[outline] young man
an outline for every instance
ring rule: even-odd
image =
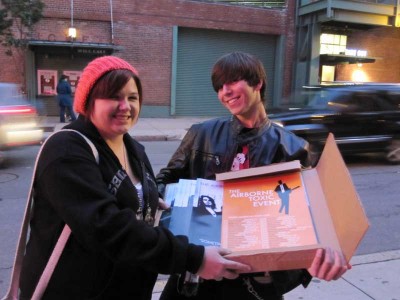
[[[264,95],[266,87],[266,75],[262,63],[255,57],[246,53],[234,52],[221,57],[215,64],[212,71],[212,83],[220,101],[230,112],[232,116],[219,118],[193,125],[172,157],[166,168],[163,168],[157,176],[157,181],[159,192],[164,193],[166,183],[176,182],[181,178],[194,179],[198,178],[215,179],[215,174],[229,171],[235,169],[249,168],[294,160],[300,160],[303,166],[311,165],[308,143],[285,129],[272,123],[267,116],[264,105]],[[282,299],[282,295],[300,284],[307,286],[313,276],[329,281],[338,279],[350,266],[345,263],[341,253],[335,253],[327,249],[319,249],[312,265],[308,270],[275,271],[263,274],[243,275],[233,281],[222,278],[218,281],[198,279],[188,281],[194,277],[186,274],[171,276],[161,296],[160,300],[173,299],[203,299]],[[239,163],[235,158],[239,156],[247,158]]]

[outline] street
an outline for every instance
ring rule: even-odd
[[[367,254],[400,249],[400,217],[400,204],[398,200],[400,192],[400,166],[386,164],[378,157],[360,157],[346,160],[350,172],[370,222],[371,226],[355,254]],[[1,241],[0,248],[0,296],[4,295],[9,279],[15,249],[32,174],[34,161],[40,146],[34,146],[10,151],[6,153],[6,163],[0,170],[0,237]],[[161,142],[141,142],[145,147],[156,174],[163,167],[179,144],[179,141],[165,141]]]

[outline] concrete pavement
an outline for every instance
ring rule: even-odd
[[[193,118],[140,118],[135,126],[130,130],[130,134],[138,141],[155,141],[178,140],[182,139],[182,138],[192,124],[201,122],[210,118]],[[58,131],[68,123],[60,123],[58,117],[42,117],[40,122],[45,131],[45,135],[47,135],[54,131]]]
[[[355,255],[351,261],[353,268],[344,275],[341,279],[331,282],[326,282],[315,279],[313,279],[308,288],[299,287],[284,296],[286,300],[298,300],[302,299],[319,300],[368,300],[372,299],[379,300],[400,300],[400,249],[391,251],[364,255]],[[145,141],[180,140],[192,124],[206,120],[206,118],[141,118],[129,133],[139,141]],[[62,128],[66,124],[60,124],[57,117],[44,117],[41,122],[47,134]],[[152,300],[157,300],[168,276],[160,275],[155,287]]]
[[[352,269],[345,273],[343,277],[336,281],[328,282],[314,279],[305,290],[301,285],[285,295],[285,300],[304,300],[302,299],[314,300],[400,300],[400,250],[391,251],[364,255],[356,255],[351,259]],[[167,281],[167,276],[160,276],[155,287],[152,300],[158,300],[163,287]]]

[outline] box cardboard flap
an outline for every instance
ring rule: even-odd
[[[216,174],[216,180],[221,181],[256,176],[268,174],[269,175],[296,170],[301,170],[301,165],[299,160],[295,160],[293,161],[285,162],[281,163],[277,163],[265,166],[239,170]]]
[[[328,247],[332,249],[340,252],[342,250],[337,237],[330,212],[326,202],[324,192],[322,189],[318,174],[315,168],[313,169],[309,169],[302,171],[303,180],[306,184],[306,188],[309,202],[310,202],[310,209],[313,221],[315,225],[315,229],[317,237],[322,249]]]
[[[368,220],[365,213],[358,195],[353,184],[351,177],[336,144],[333,134],[330,133],[328,137],[322,154],[316,168],[325,197],[327,205],[329,210],[339,243],[347,261],[352,257],[355,251],[366,232],[369,226]]]

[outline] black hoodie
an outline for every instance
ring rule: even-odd
[[[158,273],[172,274],[185,271],[197,272],[201,264],[205,247],[189,244],[187,238],[182,236],[177,237],[164,228],[151,226],[135,217],[139,202],[136,190],[117,158],[100,135],[94,125],[80,116],[78,120],[65,127],[81,132],[93,142],[100,155],[98,164],[89,145],[79,134],[70,131],[58,132],[45,143],[37,167],[34,184],[34,205],[30,236],[21,274],[21,299],[30,298],[39,278],[65,224],[68,224],[72,232],[42,299],[150,299]],[[158,194],[153,172],[143,146],[134,140],[129,134],[125,134],[124,141],[134,173],[140,180],[144,188],[144,201],[150,205],[154,216],[158,203]]]

